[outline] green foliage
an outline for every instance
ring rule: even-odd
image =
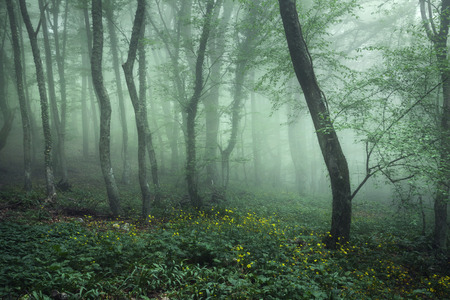
[[[441,297],[449,293],[450,277],[441,270],[438,262],[425,247],[427,242],[417,240],[418,226],[402,227],[399,223],[389,222],[392,218],[384,207],[355,208],[354,238],[351,244],[344,244],[336,251],[325,249],[322,239],[327,235],[329,212],[327,201],[319,199],[300,199],[293,194],[260,192],[254,193],[230,192],[227,207],[212,207],[204,211],[173,209],[158,212],[158,216],[151,215],[145,220],[108,220],[87,216],[80,218],[68,218],[63,222],[41,222],[30,224],[20,224],[12,221],[0,223],[0,297],[21,297],[25,299],[48,299],[53,292],[66,293],[70,299],[96,299],[104,297],[149,299],[165,297],[176,299],[328,299],[422,298]]]

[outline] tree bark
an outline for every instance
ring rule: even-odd
[[[160,188],[158,171],[158,167],[155,150],[153,143],[153,139],[148,120],[147,107],[146,92],[147,88],[146,69],[146,60],[145,43],[142,41],[138,43],[138,47],[139,63],[138,67],[139,79],[139,100],[141,104],[143,116],[142,119],[144,123],[145,134],[146,142],[146,146],[150,163],[151,168],[152,180],[153,186],[155,190],[155,202],[159,204],[160,198]],[[141,25],[142,28],[140,37],[143,38],[145,31],[145,23]]]
[[[66,1],[65,12],[64,11],[63,33],[62,46],[61,44],[58,30],[59,18],[59,10],[60,0],[56,1],[52,0],[53,6],[53,24],[52,28],[54,37],[55,47],[55,58],[57,65],[57,70],[58,72],[61,101],[60,116],[60,135],[58,141],[58,147],[60,154],[60,161],[61,179],[58,184],[60,188],[65,189],[70,188],[68,177],[67,161],[65,151],[66,132],[67,98],[65,72],[65,55],[66,51],[67,29],[68,1]]]
[[[113,67],[115,76],[119,106],[120,118],[122,129],[122,148],[123,164],[122,181],[125,185],[130,183],[130,177],[131,169],[128,151],[128,131],[124,95],[123,97],[122,82],[120,72],[118,53],[118,48],[117,37],[113,22],[114,16],[113,4],[108,2],[105,10],[107,21],[110,40]]]
[[[234,3],[230,1],[226,1],[223,5],[223,13],[220,19],[220,23],[217,29],[212,32],[210,47],[211,53],[211,59],[214,63],[211,69],[211,79],[212,85],[209,94],[204,98],[203,103],[205,107],[205,129],[206,133],[205,142],[206,178],[206,183],[212,186],[217,184],[217,180],[218,176],[217,171],[217,156],[218,134],[220,121],[219,108],[219,96],[221,76],[223,61],[221,58],[224,53],[225,47],[225,34],[232,11]],[[220,7],[216,7],[217,14],[220,10]]]
[[[36,69],[36,75],[40,97],[41,113],[43,128],[45,143],[44,157],[45,159],[45,167],[46,187],[48,200],[50,201],[56,197],[56,191],[54,183],[54,179],[52,163],[52,138],[49,120],[48,101],[42,62],[37,41],[37,34],[33,28],[29,17],[25,0],[19,0],[22,17],[26,26],[32,50]]]
[[[447,209],[450,190],[450,71],[448,61],[448,50],[447,45],[450,22],[450,0],[441,0],[441,11],[439,17],[439,32],[433,24],[433,16],[426,16],[425,0],[420,0],[420,8],[423,22],[426,33],[429,39],[433,44],[436,55],[438,69],[440,73],[442,84],[443,101],[439,127],[440,141],[440,156],[438,164],[438,173],[439,175],[436,190],[434,209],[435,218],[433,243],[437,250],[444,251],[447,249],[447,222],[448,216]]]
[[[62,177],[60,183],[63,186],[68,185],[68,176],[64,145],[64,133],[62,128],[62,124],[56,99],[56,89],[55,91],[52,54],[48,32],[47,20],[45,14],[45,9],[43,0],[38,0],[41,17],[41,23],[44,40],[45,59],[46,65],[49,98],[50,102],[51,113],[53,121],[53,125],[56,131],[57,137],[56,152],[59,172]],[[53,34],[57,34],[57,30],[56,32]]]
[[[332,123],[330,117],[326,104],[326,100],[325,96],[318,86],[311,58],[309,54],[307,46],[303,36],[297,12],[295,0],[279,0],[281,19],[282,17],[287,42],[295,73],[303,91],[315,128],[318,140],[325,163],[327,167],[330,179],[333,199],[332,202],[332,221],[330,235],[326,240],[327,246],[331,248],[337,247],[338,244],[348,241],[350,237],[351,213],[351,192],[348,165]]]
[[[234,89],[233,102],[231,110],[231,122],[232,126],[230,136],[227,145],[224,150],[221,151],[222,159],[222,183],[225,188],[228,186],[229,178],[229,162],[231,154],[235,147],[237,141],[237,137],[241,116],[241,112],[244,100],[244,89],[243,91],[244,84],[248,70],[248,61],[256,36],[256,32],[257,28],[254,26],[248,26],[243,33],[245,39],[241,42],[238,41],[237,57],[234,82]],[[251,22],[256,16],[256,11],[251,8],[246,17],[246,22]]]
[[[127,60],[122,66],[135,113],[135,117],[138,136],[138,155],[139,181],[141,189],[142,201],[142,212],[144,219],[150,214],[151,194],[150,188],[147,181],[146,164],[146,150],[147,144],[145,123],[144,119],[146,116],[145,103],[142,102],[138,95],[133,76],[133,68],[136,57],[139,40],[144,25],[145,11],[145,0],[138,0],[138,4],[135,16],[130,43]]]
[[[4,52],[3,45],[1,50],[0,48],[0,110],[3,116],[4,122],[0,131],[0,152],[5,146],[10,133],[15,115],[15,114],[10,108],[7,101],[6,96],[6,88],[5,79],[7,72],[5,69],[6,65],[5,64],[7,60],[6,54]]]
[[[186,110],[186,179],[189,197],[192,205],[195,207],[201,207],[203,203],[198,191],[197,182],[196,157],[196,138],[195,123],[198,107],[198,106],[203,88],[203,65],[205,57],[206,47],[210,32],[212,15],[214,4],[214,0],[208,0],[205,13],[205,20],[202,29],[195,68],[195,75],[194,92],[188,103]]]
[[[105,183],[110,206],[112,213],[116,216],[121,213],[119,194],[114,175],[111,163],[110,152],[110,133],[111,111],[111,105],[109,97],[103,83],[102,66],[103,44],[102,6],[102,0],[92,0],[92,7],[93,41],[93,45],[91,59],[91,70],[93,83],[100,106],[100,128],[99,151],[101,167]]]
[[[31,150],[31,132],[30,121],[28,116],[28,112],[24,90],[23,79],[21,55],[21,51],[17,26],[12,0],[7,0],[6,2],[8,13],[12,39],[16,81],[16,85],[19,101],[22,122],[23,136],[24,164],[24,187],[25,191],[29,192],[32,190],[31,171]]]

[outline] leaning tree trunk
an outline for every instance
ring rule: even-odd
[[[325,163],[327,167],[330,179],[333,197],[332,204],[332,221],[330,235],[326,240],[327,246],[331,248],[335,247],[340,243],[348,241],[350,237],[351,213],[351,191],[348,165],[340,145],[336,132],[330,119],[329,112],[326,105],[326,100],[325,96],[318,85],[314,71],[311,57],[310,57],[306,43],[304,39],[298,17],[295,0],[279,0],[281,19],[282,17],[287,42],[295,73],[304,93],[305,98],[314,124],[318,140]]]
[[[101,168],[106,186],[110,207],[113,215],[119,215],[121,212],[119,194],[114,175],[111,163],[110,152],[110,133],[111,111],[111,105],[109,97],[103,83],[102,66],[103,44],[102,6],[102,0],[93,0],[92,5],[93,44],[91,58],[91,70],[93,83],[100,106],[100,126],[99,149]]]
[[[199,46],[195,68],[195,75],[194,92],[188,103],[186,110],[186,178],[189,196],[191,203],[194,207],[201,207],[203,203],[198,191],[197,182],[196,157],[195,122],[198,106],[203,88],[203,65],[205,57],[206,47],[211,27],[212,12],[214,5],[214,0],[208,0],[206,7],[205,17],[205,21],[203,25]]]
[[[23,132],[24,165],[24,189],[28,192],[32,190],[31,171],[31,132],[30,123],[24,90],[21,57],[21,52],[16,20],[12,0],[7,0],[6,2],[9,18],[13,48],[14,62],[15,68],[16,84],[18,95],[21,115]]]
[[[27,6],[24,0],[19,0],[22,17],[26,26],[31,46],[36,69],[36,74],[40,99],[42,120],[45,143],[45,149],[44,153],[45,161],[45,171],[47,195],[49,201],[56,197],[56,191],[54,183],[54,178],[52,164],[52,157],[51,153],[52,149],[52,139],[49,118],[48,103],[43,67],[39,47],[37,41],[37,36],[32,26],[30,18],[27,10]]]
[[[122,65],[130,96],[135,112],[135,117],[138,136],[138,155],[139,181],[141,189],[142,201],[143,204],[142,209],[142,213],[144,218],[148,217],[150,210],[151,192],[147,181],[146,164],[146,146],[147,148],[146,132],[144,118],[146,118],[144,103],[139,98],[133,76],[133,68],[136,56],[139,38],[143,29],[145,14],[145,0],[139,0],[134,21],[128,54],[127,61]]]
[[[117,91],[117,96],[119,104],[120,119],[122,128],[122,148],[123,164],[122,181],[125,185],[130,183],[130,177],[131,169],[129,156],[128,152],[128,130],[126,113],[125,106],[125,102],[122,87],[122,81],[120,73],[119,61],[118,52],[118,46],[117,37],[113,22],[114,15],[113,6],[112,2],[107,5],[105,9],[108,27],[108,32],[109,32],[113,66],[116,83]]]

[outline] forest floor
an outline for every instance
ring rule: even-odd
[[[15,185],[3,185],[0,190],[0,299],[449,299],[450,291],[449,256],[435,254],[429,243],[429,229],[423,235],[420,213],[414,209],[398,209],[389,203],[360,203],[354,205],[351,243],[343,243],[338,250],[327,250],[321,240],[329,233],[331,200],[320,197],[301,197],[289,192],[229,190],[226,201],[195,210],[179,205],[181,198],[171,187],[163,187],[163,202],[145,219],[140,218],[140,202],[137,187],[125,189],[121,187],[124,216],[113,218],[109,216],[101,181],[92,180],[82,185],[74,184],[71,190],[60,193],[55,203],[44,203],[43,185],[37,187],[35,192],[26,195]]]

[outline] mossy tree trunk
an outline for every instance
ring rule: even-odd
[[[92,0],[92,14],[93,38],[91,60],[91,70],[93,83],[100,106],[100,126],[99,147],[99,151],[101,168],[106,186],[109,203],[113,215],[118,215],[121,213],[121,209],[118,189],[116,183],[113,170],[111,163],[110,150],[110,133],[111,111],[111,103],[103,82],[102,67],[103,45],[102,3],[102,0]]]
[[[19,2],[22,16],[27,30],[32,50],[36,71],[36,75],[40,99],[41,113],[44,136],[45,144],[44,154],[45,162],[45,167],[46,187],[48,200],[52,200],[56,195],[56,191],[54,183],[54,179],[52,163],[52,138],[49,119],[49,107],[42,62],[39,47],[37,41],[37,34],[34,30],[27,10],[27,6],[25,0],[20,0]]]
[[[32,151],[31,146],[31,130],[23,83],[23,77],[21,55],[21,49],[19,41],[19,37],[14,9],[12,0],[7,0],[6,2],[8,13],[11,32],[11,37],[13,46],[13,50],[16,81],[16,85],[19,101],[20,110],[22,122],[23,134],[24,163],[24,189],[28,192],[32,190],[31,171]]]

